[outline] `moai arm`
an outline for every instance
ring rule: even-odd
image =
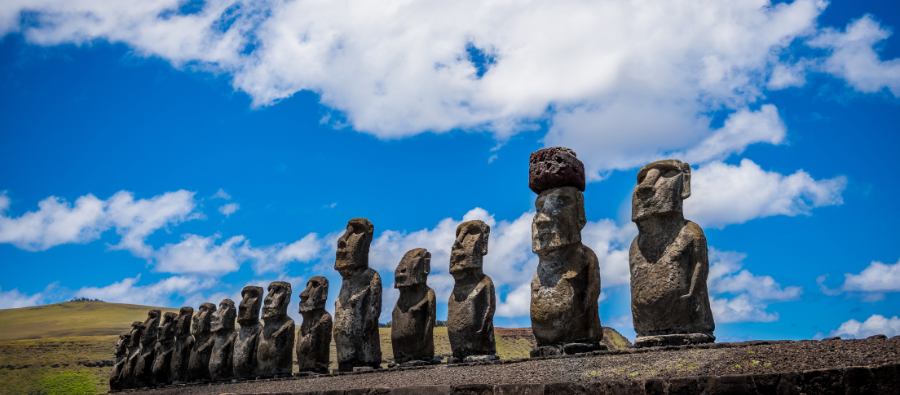
[[[496,307],[495,303],[495,291],[493,283],[489,277],[485,276],[486,282],[481,290],[479,290],[479,294],[477,299],[482,299],[478,302],[486,304],[487,307],[482,318],[482,324],[479,332],[484,333],[492,326],[492,319],[494,315]]]
[[[412,308],[416,310],[423,309],[430,309],[430,314],[425,315],[430,318],[426,321],[426,329],[423,333],[423,342],[427,343],[428,340],[428,336],[433,336],[433,329],[435,324],[434,319],[436,316],[436,297],[434,291],[429,288],[426,297],[418,304]]]
[[[369,304],[369,310],[366,315],[369,321],[366,323],[368,328],[372,328],[373,327],[378,328],[378,320],[380,315],[382,303],[382,284],[380,276],[376,271],[372,277],[369,288],[372,290],[370,296],[373,300],[373,303]]]
[[[701,228],[693,222],[688,221],[686,226],[688,227],[691,235],[693,250],[692,258],[694,263],[694,267],[692,271],[691,281],[688,294],[680,297],[683,299],[693,297],[698,282],[707,282],[709,268],[707,242],[704,234]]]

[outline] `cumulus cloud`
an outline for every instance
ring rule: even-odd
[[[335,2],[318,0],[247,2],[232,0],[208,0],[198,9],[186,13],[178,0],[87,2],[60,0],[12,0],[0,4],[0,35],[20,31],[29,42],[41,45],[82,44],[97,40],[125,43],[141,55],[163,57],[175,66],[230,74],[234,87],[251,95],[254,106],[269,105],[305,89],[319,93],[322,103],[336,111],[322,120],[338,128],[347,125],[382,138],[398,138],[424,132],[444,132],[458,128],[490,130],[502,141],[518,131],[534,129],[535,121],[550,120],[551,129],[544,143],[579,147],[592,179],[599,179],[604,170],[630,167],[670,152],[688,152],[699,157],[717,157],[740,151],[749,143],[780,141],[777,132],[783,128],[776,112],[748,110],[763,98],[765,90],[803,85],[806,73],[821,69],[813,66],[824,61],[823,71],[848,80],[855,88],[869,92],[888,85],[896,95],[898,60],[880,61],[871,46],[890,34],[869,16],[854,22],[844,32],[818,29],[816,21],[828,3],[821,0],[799,0],[774,5],[754,0],[720,1],[671,0],[590,2],[585,0],[496,2],[463,1],[439,3],[418,0],[388,5],[357,0]],[[827,58],[790,61],[777,57],[794,43],[832,49]],[[734,125],[712,130],[708,113],[721,110],[732,113]],[[740,123],[751,115],[764,123]]]
[[[819,207],[842,204],[843,200],[841,194],[846,186],[846,178],[842,176],[829,179],[816,180],[801,169],[788,177],[776,172],[766,171],[749,159],[744,159],[736,166],[720,162],[712,162],[692,172],[692,196],[684,202],[685,216],[703,226],[721,228],[730,224],[740,224],[752,219],[780,215],[794,216],[810,214],[811,209]]]
[[[900,335],[900,319],[896,316],[889,319],[884,316],[875,313],[863,322],[851,319],[841,324],[839,328],[830,332],[828,336],[840,336],[843,338],[864,338],[878,334],[882,334],[890,337]]]
[[[802,287],[796,286],[783,287],[770,276],[757,276],[742,267],[746,254],[729,251],[719,251],[714,248],[709,248],[709,257],[711,264],[708,280],[711,306],[716,323],[753,322],[769,322],[778,320],[779,316],[777,312],[771,313],[766,310],[770,303],[788,301],[797,299],[802,293]],[[726,294],[734,295],[729,299]]]
[[[145,238],[157,230],[168,225],[174,225],[199,217],[199,214],[193,212],[196,205],[193,192],[180,190],[144,199],[135,200],[131,192],[121,191],[104,201],[90,194],[78,198],[73,205],[60,198],[52,196],[38,202],[39,210],[27,212],[17,218],[6,216],[11,201],[4,191],[0,196],[0,242],[12,244],[19,248],[31,251],[42,251],[57,245],[69,243],[85,243],[98,239],[102,233],[113,227],[122,240],[111,249],[126,249],[139,256],[146,256],[152,250],[144,244]]]
[[[886,264],[876,261],[874,261],[858,274],[852,274],[848,273],[844,274],[845,279],[843,284],[835,289],[829,289],[823,284],[828,274],[817,277],[817,281],[823,293],[830,295],[835,295],[843,293],[860,294],[865,301],[876,301],[884,299],[885,293],[900,292],[900,262],[893,264]]]
[[[235,212],[241,207],[238,203],[229,203],[219,207],[218,210],[219,212],[227,217],[228,217]]]
[[[43,304],[45,299],[45,295],[39,292],[32,295],[28,295],[24,293],[19,292],[18,289],[14,289],[7,291],[3,291],[1,286],[0,289],[0,309],[8,309],[33,306]]]
[[[889,89],[895,97],[900,97],[900,59],[882,61],[873,46],[891,36],[891,31],[880,26],[871,15],[867,15],[850,23],[843,33],[829,28],[808,42],[811,46],[830,50],[831,54],[824,60],[823,68],[828,72],[844,79],[854,88],[861,92],[870,93],[879,91],[885,88]]]
[[[220,188],[215,194],[211,196],[211,199],[215,199],[219,198],[223,199],[228,200],[232,199],[231,195],[227,193],[222,189]]]
[[[173,276],[148,285],[136,285],[140,280],[141,274],[133,278],[126,278],[121,281],[102,287],[83,287],[75,292],[75,296],[103,300],[107,302],[154,306],[170,306],[172,297],[176,296],[184,298],[188,298],[201,291],[209,289],[218,284],[217,280],[209,278],[199,278],[183,276]]]

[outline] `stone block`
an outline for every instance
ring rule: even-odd
[[[661,379],[649,379],[644,381],[644,387],[646,395],[667,395],[668,389],[668,383]]]
[[[771,374],[765,374],[755,375],[753,379],[756,385],[757,389],[760,395],[775,395],[777,392],[777,388],[780,382],[781,375],[777,373]]]
[[[674,378],[669,381],[668,395],[693,395],[701,393],[704,387],[705,389],[705,381],[701,382],[698,378],[692,377],[685,378]],[[701,383],[704,385],[701,389]]]
[[[374,388],[353,389],[345,391],[345,395],[387,395],[392,393],[390,388],[384,387],[378,387]]]
[[[435,385],[433,386],[416,386],[396,388],[392,389],[391,395],[451,395],[452,391],[450,386],[442,385]]]
[[[494,395],[544,395],[544,384],[503,384],[494,386]]]
[[[900,365],[896,364],[890,364],[870,369],[874,375],[875,389],[875,394],[900,394]]]
[[[467,384],[463,385],[453,386],[451,389],[453,395],[494,395],[494,386],[489,384]]]
[[[843,378],[844,390],[846,395],[858,395],[875,393],[876,386],[874,373],[867,367],[849,367],[843,369]]]
[[[562,382],[558,383],[546,384],[544,388],[544,395],[584,395],[588,394],[587,389],[583,384],[574,382]]]
[[[808,394],[833,395],[844,395],[843,376],[843,372],[839,369],[822,369],[803,372],[802,377],[803,383],[802,387],[804,393]]]
[[[712,377],[707,384],[705,392],[709,395],[757,395],[757,390],[751,375],[726,375],[722,376]]]

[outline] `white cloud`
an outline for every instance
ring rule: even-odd
[[[858,274],[854,274],[846,273],[844,283],[836,289],[829,289],[823,284],[827,274],[817,278],[820,288],[826,295],[836,295],[844,292],[851,293],[860,293],[864,301],[874,301],[883,300],[885,293],[896,292],[900,292],[900,262],[893,264],[886,264],[875,260]]]
[[[211,199],[222,198],[220,199],[230,200],[232,199],[231,195],[230,195],[220,188],[215,194],[211,196]]]
[[[198,13],[181,14],[178,0],[97,2],[58,0],[13,0],[0,3],[0,35],[19,30],[29,42],[41,45],[82,44],[97,40],[126,43],[141,55],[165,58],[176,66],[231,74],[234,87],[251,95],[255,106],[272,104],[304,89],[319,93],[323,104],[336,110],[321,120],[338,128],[347,124],[382,138],[398,138],[428,131],[444,132],[458,128],[492,130],[501,141],[518,132],[533,129],[536,121],[549,120],[552,127],[544,143],[578,147],[593,180],[609,169],[629,168],[670,152],[688,152],[706,159],[740,151],[749,143],[780,141],[781,120],[774,111],[747,109],[764,99],[764,90],[803,85],[806,74],[824,62],[824,71],[847,79],[855,88],[869,92],[888,86],[897,94],[899,60],[880,61],[871,46],[889,34],[868,16],[851,24],[844,33],[818,29],[816,21],[828,3],[821,0],[800,0],[774,5],[756,0],[720,1],[669,0],[592,2],[586,0],[494,2],[464,1],[436,3],[421,0],[380,4],[357,0],[338,2],[320,0],[245,2],[234,0],[209,0]],[[834,50],[826,59],[778,59],[796,41]],[[708,114],[718,110],[730,111],[737,124],[741,117],[764,121],[711,130]],[[493,60],[484,74],[480,75],[466,48],[480,50]],[[28,24],[22,24],[21,12],[29,12]]]
[[[243,259],[238,253],[240,244],[246,239],[242,236],[234,236],[217,245],[215,241],[220,235],[206,237],[190,234],[184,234],[181,242],[174,244],[168,243],[157,250],[152,252],[150,256],[155,263],[155,270],[168,273],[186,274],[221,275],[238,270]]]
[[[287,264],[291,262],[309,262],[322,256],[328,249],[324,239],[319,239],[317,233],[310,233],[299,240],[290,244],[281,243],[265,247],[257,248],[251,248],[249,241],[241,245],[236,252],[242,258],[251,260],[253,265],[253,269],[256,275],[271,272],[276,273],[284,271]]]
[[[794,216],[799,215],[809,215],[812,208],[843,204],[841,194],[846,186],[846,178],[839,176],[831,179],[815,180],[802,169],[788,176],[775,172],[766,171],[749,159],[743,159],[737,167],[720,162],[712,162],[692,172],[692,196],[684,202],[685,217],[703,226],[721,228],[729,224],[743,223],[752,219],[780,215]]]
[[[121,281],[102,287],[84,287],[75,292],[75,296],[102,300],[108,302],[165,307],[172,305],[171,298],[175,296],[189,298],[201,291],[209,289],[218,284],[217,280],[209,278],[202,279],[192,277],[178,276],[170,277],[148,285],[136,285],[140,280],[141,274],[133,278],[126,278]]]
[[[797,299],[802,293],[802,287],[796,286],[783,287],[770,276],[757,276],[745,269],[741,270],[746,254],[729,251],[719,251],[714,248],[709,248],[709,258],[711,265],[708,280],[711,306],[716,323],[750,322],[769,322],[778,320],[779,316],[777,312],[771,313],[766,311],[769,304],[775,302],[783,302]],[[730,294],[735,296],[729,299],[722,294]]]
[[[5,216],[11,202],[5,193],[0,194],[0,242],[12,244],[19,248],[31,251],[42,251],[57,245],[71,243],[85,243],[98,239],[103,232],[112,228],[121,236],[121,241],[111,249],[126,249],[138,256],[146,256],[152,249],[144,244],[145,238],[160,228],[201,217],[192,211],[196,207],[192,192],[181,190],[135,201],[132,192],[121,191],[104,201],[90,194],[77,198],[74,205],[52,195],[38,203],[39,210],[28,212],[17,218]]]
[[[830,332],[828,336],[840,336],[844,338],[864,338],[878,334],[882,334],[890,337],[900,335],[900,319],[896,316],[889,319],[882,315],[874,314],[867,319],[862,323],[854,319],[842,323],[839,328]]]
[[[723,159],[732,154],[740,154],[750,144],[764,142],[776,145],[782,142],[786,134],[786,127],[779,115],[774,105],[768,104],[762,106],[759,111],[751,111],[744,109],[730,115],[721,128],[682,155],[675,155],[690,163],[704,163],[713,159]]]
[[[228,203],[218,208],[218,211],[227,217],[228,217],[235,212],[241,207],[238,203]]]
[[[852,87],[861,92],[870,93],[879,91],[885,88],[889,89],[895,97],[900,97],[900,59],[882,61],[874,49],[875,44],[888,38],[891,34],[890,30],[882,27],[869,14],[850,23],[842,34],[834,29],[825,29],[820,35],[809,41],[810,46],[828,49],[832,52],[825,60],[823,66],[824,70],[846,80]]]
[[[33,306],[43,304],[45,297],[43,293],[36,293],[32,295],[29,295],[19,292],[17,288],[4,292],[0,286],[0,309],[8,309]]]

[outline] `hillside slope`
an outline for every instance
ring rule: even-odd
[[[128,330],[132,322],[145,320],[150,309],[160,309],[163,313],[171,311],[177,313],[178,309],[100,302],[69,302],[31,307],[0,310],[0,341],[9,340],[37,339],[82,336],[94,336],[117,335]]]

